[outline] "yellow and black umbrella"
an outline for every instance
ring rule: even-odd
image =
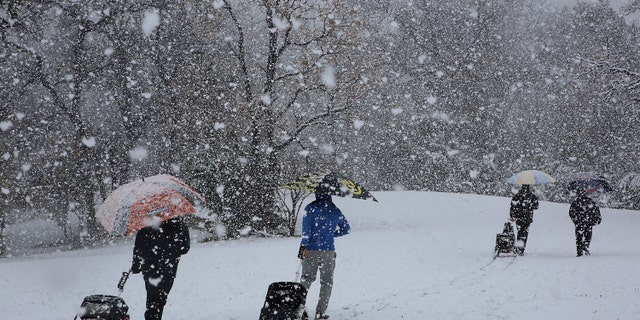
[[[376,202],[378,201],[371,193],[359,184],[351,179],[340,176],[332,172],[317,172],[303,175],[281,187],[287,189],[329,194],[344,197],[350,196],[357,199],[362,199],[364,200],[371,199]]]

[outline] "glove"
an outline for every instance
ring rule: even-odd
[[[135,264],[132,264],[130,271],[132,274],[136,274],[141,272],[141,270],[139,269],[141,269],[139,264],[133,263]]]
[[[305,246],[301,245],[299,248],[298,254],[298,258],[300,259],[304,259],[304,254],[306,250]]]

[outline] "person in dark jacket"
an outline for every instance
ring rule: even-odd
[[[157,226],[144,227],[137,232],[133,252],[133,260],[131,270],[133,274],[142,272],[147,294],[145,320],[158,320],[162,319],[163,310],[176,275],[180,257],[188,252],[190,248],[190,240],[188,226],[179,218],[173,218],[162,222]]]
[[[316,193],[316,199],[305,207],[306,214],[302,218],[302,238],[298,257],[302,259],[302,270],[301,283],[308,291],[316,277],[319,268],[320,272],[320,286],[319,300],[316,308],[315,319],[327,319],[328,317],[325,313],[328,306],[332,290],[336,256],[334,238],[348,234],[350,230],[350,225],[341,211],[332,201],[331,195],[322,193]]]
[[[539,208],[539,204],[537,196],[532,193],[529,185],[522,185],[521,189],[512,197],[510,208],[510,217],[512,221],[515,221],[517,234],[516,253],[520,255],[524,254],[529,232],[529,227],[533,220],[533,211]]]
[[[592,237],[592,227],[601,223],[602,219],[599,207],[593,199],[591,199],[583,189],[575,186],[572,190],[576,192],[576,198],[570,206],[569,215],[575,226],[575,231],[577,254],[578,258],[584,254],[590,256],[589,248]]]

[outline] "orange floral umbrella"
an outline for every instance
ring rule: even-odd
[[[159,175],[125,184],[112,192],[99,207],[96,213],[96,218],[110,234],[119,236],[128,235],[144,227],[166,220],[180,216],[196,213],[196,204],[205,200],[195,190],[178,179],[169,175]]]

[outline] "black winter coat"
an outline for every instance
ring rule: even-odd
[[[594,200],[593,200],[584,193],[579,193],[577,197],[571,205],[569,211],[569,215],[571,219],[576,226],[593,226],[601,223],[602,219],[600,211],[598,206]]]
[[[180,219],[170,219],[161,223],[159,227],[155,227],[151,226],[140,229],[136,236],[133,253],[132,272],[135,273],[141,272],[146,275],[155,276],[165,274],[167,270],[172,269],[177,266],[180,256],[187,253],[190,248],[190,240],[188,228]]]
[[[533,219],[533,211],[539,208],[539,204],[537,196],[532,193],[528,188],[522,187],[518,193],[514,195],[511,201],[510,212],[510,217],[515,218],[518,223],[523,224],[528,224],[532,223]]]

